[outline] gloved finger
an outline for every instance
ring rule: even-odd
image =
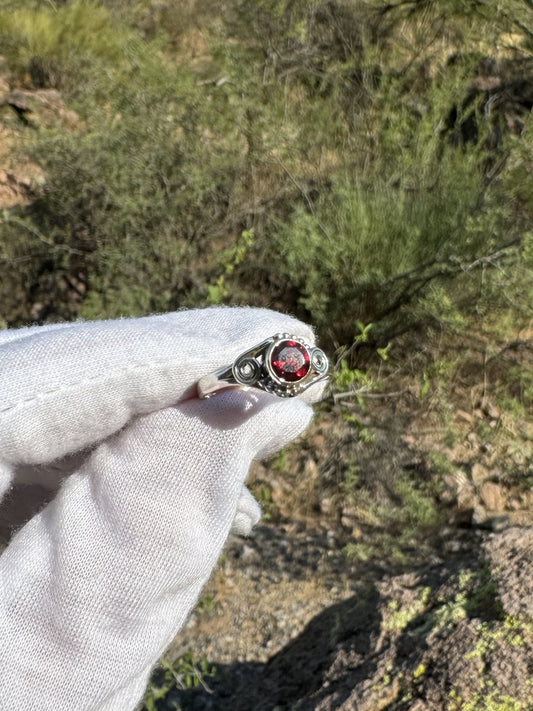
[[[249,535],[253,527],[257,524],[261,517],[261,509],[258,503],[246,486],[243,486],[237,505],[237,509],[233,520],[230,532],[236,535],[247,536]]]
[[[43,330],[30,329],[24,337],[0,343],[0,465],[4,475],[13,465],[46,463],[101,441],[123,427],[133,416],[165,408],[195,394],[195,384],[203,375],[229,364],[243,351],[277,332],[289,332],[313,342],[313,334],[309,327],[294,318],[264,309],[234,308],[212,308],[203,310],[179,312],[137,319],[69,324]]]
[[[56,499],[19,531],[0,560],[0,695],[7,708],[46,711],[132,710],[139,700],[151,669],[186,618],[219,555],[235,517],[250,462],[259,455],[283,446],[306,427],[312,410],[298,399],[283,400],[260,393],[226,392],[208,401],[193,400],[137,419],[119,433],[100,445],[73,476],[66,480]],[[35,679],[39,680],[38,699],[35,693]]]
[[[328,380],[322,380],[312,385],[302,393],[299,397],[301,400],[309,404],[313,404],[318,402],[323,399],[325,390],[328,384]]]

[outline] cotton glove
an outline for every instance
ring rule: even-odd
[[[261,309],[209,309],[128,320],[74,324],[58,328],[32,329],[0,334],[0,463],[5,491],[21,470],[33,469],[36,476],[60,460],[78,462],[76,470],[65,480],[56,498],[16,534],[0,559],[0,698],[4,708],[14,711],[130,711],[140,702],[152,668],[183,623],[214,567],[231,527],[244,532],[258,519],[258,509],[243,485],[252,460],[275,452],[299,434],[308,425],[312,410],[299,399],[283,400],[259,391],[227,390],[208,400],[197,400],[195,383],[202,375],[232,362],[240,353],[276,332],[289,332],[313,343],[312,331],[294,319]],[[315,398],[320,391],[310,388],[306,397]]]

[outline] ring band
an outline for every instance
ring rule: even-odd
[[[197,385],[199,397],[203,399],[210,397],[220,390],[232,387],[246,389],[253,387],[281,397],[295,397],[312,385],[327,378],[329,364],[326,354],[318,347],[309,345],[301,338],[282,332],[273,336],[238,356],[232,365],[226,366],[201,378]]]

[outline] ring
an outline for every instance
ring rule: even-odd
[[[281,397],[295,397],[312,385],[327,378],[329,364],[326,354],[318,347],[309,345],[301,338],[282,332],[273,336],[238,356],[232,365],[226,366],[201,378],[197,385],[199,397],[203,399],[210,397],[220,390],[232,387],[247,389],[253,387]]]

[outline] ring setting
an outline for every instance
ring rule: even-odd
[[[198,395],[204,399],[210,397],[220,390],[235,387],[246,389],[253,387],[281,397],[293,397],[300,394],[309,387],[327,377],[329,365],[326,354],[318,347],[307,344],[302,338],[286,333],[278,333],[238,356],[233,364],[201,378],[198,384]]]

